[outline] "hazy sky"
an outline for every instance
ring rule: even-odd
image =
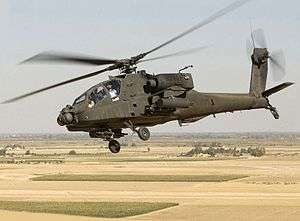
[[[185,0],[130,0],[122,1],[113,0],[107,1],[93,0],[0,0],[0,23],[1,27],[0,38],[0,100],[4,100],[29,91],[95,70],[95,67],[71,65],[16,65],[21,61],[41,51],[48,50],[59,50],[77,52],[111,58],[123,58],[148,50],[202,20],[215,11],[229,4],[233,0]],[[300,82],[300,2],[296,0],[277,1],[271,0],[253,0],[249,4],[161,50],[153,56],[184,49],[209,45],[210,48],[198,54],[158,61],[140,65],[140,69],[146,69],[151,73],[176,71],[180,68],[190,64],[195,66],[191,71],[194,77],[195,89],[206,92],[248,92],[250,76],[250,60],[246,55],[245,42],[249,35],[249,20],[251,19],[255,27],[265,29],[270,50],[283,48],[287,58],[287,75],[284,81]],[[80,94],[92,85],[107,79],[109,73],[69,85],[11,104],[1,106],[0,117],[0,133],[29,132],[51,132],[55,133],[66,132],[65,128],[59,127],[56,122],[56,118],[61,108],[70,103]],[[180,132],[247,131],[300,131],[299,108],[299,83],[271,97],[271,103],[280,110],[281,120],[274,120],[272,115],[267,111],[263,110],[239,112],[232,114],[219,114],[216,119],[210,117],[186,127],[180,128],[176,122],[154,127],[150,130],[154,132],[176,131]],[[269,79],[268,88],[276,84]]]

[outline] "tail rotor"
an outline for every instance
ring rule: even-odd
[[[276,82],[280,81],[285,77],[286,73],[286,61],[285,56],[283,52],[283,50],[275,50],[277,51],[270,52],[268,53],[268,57],[270,68],[271,68],[272,80]],[[247,51],[248,56],[251,56],[253,53],[255,48],[259,48],[266,49],[268,48],[268,46],[264,31],[263,29],[257,29],[251,32],[251,39],[248,39],[246,43]]]

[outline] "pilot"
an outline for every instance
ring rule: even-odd
[[[95,99],[96,101],[95,96],[95,95],[94,91],[92,91],[89,97],[89,101],[88,106],[90,108],[94,107],[95,103]]]
[[[113,86],[109,84],[108,86],[107,84],[107,88],[112,99],[112,101],[116,101],[119,100],[117,92],[117,90],[112,87]]]
[[[100,87],[95,88],[91,93],[89,97],[90,99],[90,101],[88,107],[90,108],[94,107],[94,105],[103,99],[105,95],[105,91],[103,86],[98,86]]]
[[[96,90],[96,94],[95,98],[96,100],[95,101],[96,103],[100,101],[104,98],[105,94],[105,91],[103,86],[99,86]]]

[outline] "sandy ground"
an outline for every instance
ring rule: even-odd
[[[183,162],[89,162],[69,162],[57,165],[45,164],[28,165],[24,164],[17,165],[11,164],[0,164],[0,200],[23,200],[82,201],[117,201],[178,202],[179,206],[138,216],[115,220],[221,220],[225,221],[240,220],[271,220],[290,221],[300,220],[300,156],[296,155],[280,156],[271,155],[260,158],[251,158],[235,160],[209,161]],[[109,174],[243,174],[250,175],[250,177],[238,180],[221,183],[200,183],[176,182],[172,183],[146,182],[38,182],[30,181],[30,178],[41,174],[54,174],[56,173]],[[84,221],[93,220],[107,220],[105,219],[48,214],[38,214],[23,212],[0,211],[0,220],[14,221],[25,220],[39,221],[44,220]],[[162,147],[155,147],[151,152],[163,152]],[[298,151],[297,147],[293,147],[288,151],[294,150]]]

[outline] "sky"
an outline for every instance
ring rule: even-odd
[[[75,52],[109,58],[125,58],[150,49],[192,26],[233,1],[234,0],[184,0],[129,0],[125,1],[79,0],[0,0],[0,100],[5,100],[32,90],[97,70],[97,67],[74,65],[17,65],[23,60],[42,51],[54,50]],[[139,69],[146,69],[149,73],[174,72],[183,67],[191,64],[195,67],[190,70],[194,79],[195,89],[204,92],[248,92],[250,77],[250,59],[246,52],[246,40],[250,34],[250,20],[255,28],[263,28],[266,34],[270,51],[283,48],[287,61],[287,76],[282,81],[297,82],[294,86],[274,95],[270,99],[272,104],[279,109],[281,120],[275,120],[269,111],[263,110],[248,111],[231,114],[218,114],[217,118],[209,117],[181,129],[176,121],[151,128],[151,132],[213,132],[292,131],[296,132],[300,131],[299,111],[300,107],[299,97],[300,67],[300,2],[296,0],[277,1],[271,0],[254,0],[244,6],[153,54],[157,56],[199,46],[209,46],[206,50],[191,55],[141,64]],[[11,104],[1,105],[0,118],[0,133],[65,133],[66,129],[57,125],[56,118],[60,110],[67,104],[72,103],[74,99],[91,86],[107,79],[109,75],[114,75],[118,72],[111,72],[49,91]],[[278,84],[268,79],[268,88]]]

